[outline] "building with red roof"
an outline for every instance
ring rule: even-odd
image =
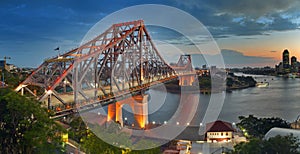
[[[217,121],[209,123],[206,124],[206,138],[207,142],[231,142],[233,138],[233,136],[234,128],[233,128],[231,123],[219,120],[217,120]]]

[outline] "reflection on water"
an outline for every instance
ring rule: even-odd
[[[286,79],[277,77],[265,76],[254,76],[258,82],[265,81],[270,83],[269,87],[261,88],[256,87],[239,90],[232,91],[231,93],[226,93],[225,101],[221,112],[219,116],[219,119],[231,122],[238,122],[238,116],[242,115],[246,116],[250,114],[261,117],[279,117],[285,119],[289,121],[294,121],[300,113],[300,79]],[[149,108],[154,108],[150,106],[155,106],[159,105],[161,107],[156,111],[149,115],[149,122],[163,123],[164,121],[168,121],[176,111],[180,100],[180,95],[177,94],[167,93],[166,99],[165,99],[163,104],[160,102],[150,101]],[[190,125],[199,125],[202,121],[204,115],[206,111],[210,99],[210,95],[202,95],[201,93],[197,111]],[[130,112],[131,108],[127,111],[126,106],[123,112],[123,117],[127,117],[130,123],[133,116]],[[160,91],[155,91],[151,93],[152,97],[158,96],[154,93],[160,93]]]

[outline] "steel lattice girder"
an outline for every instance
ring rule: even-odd
[[[84,97],[86,102],[90,99],[95,99],[100,95],[98,91],[100,89],[103,95],[110,94],[128,89],[158,80],[167,76],[176,75],[173,70],[164,60],[159,54],[152,41],[148,33],[142,20],[130,22],[115,24],[112,26],[99,37],[85,45],[85,52],[82,48],[82,56],[76,59],[74,63],[75,74],[74,77],[73,85],[75,89],[75,100],[78,100],[79,96]],[[88,95],[83,91],[88,89],[93,89],[94,91],[93,95]]]
[[[77,52],[77,48],[66,53],[46,60],[34,71],[15,89],[15,91],[19,91],[23,88],[24,88],[29,92],[35,96],[36,96],[39,101],[44,101],[47,96],[51,94],[55,95],[62,103],[64,103],[62,99],[61,100],[54,89],[58,86],[68,86],[72,87],[72,72],[71,74],[72,67],[74,60],[78,55]],[[40,87],[44,89],[46,91],[42,95],[38,96],[30,89],[26,87],[29,85],[32,85]]]
[[[14,90],[19,91],[24,88],[32,94],[35,94],[29,89],[25,87],[28,85],[35,85],[45,89],[45,93],[41,96],[37,96],[40,101],[43,101],[50,96],[53,95],[64,104],[64,102],[55,90],[59,86],[63,86],[67,84],[72,88],[74,95],[74,100],[78,100],[80,96],[85,101],[94,100],[101,95],[109,95],[115,92],[123,91],[129,89],[149,83],[171,76],[176,76],[175,72],[163,59],[154,45],[149,34],[146,29],[143,21],[141,20],[136,21],[121,23],[113,25],[103,33],[96,37],[92,40],[84,44],[79,47],[64,54],[47,60],[41,65],[25,80]],[[181,57],[178,63],[187,64],[182,68],[186,68],[191,65],[191,61],[190,57]],[[93,95],[87,94],[87,90],[93,90]],[[190,61],[186,62],[181,58],[186,58]]]

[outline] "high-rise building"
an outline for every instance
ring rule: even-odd
[[[291,72],[296,73],[298,72],[298,64],[297,59],[294,55],[292,58],[291,56]]]
[[[290,61],[289,56],[289,51],[286,49],[285,49],[282,56],[283,69],[285,70],[283,70],[285,74],[286,73],[289,73],[290,72],[290,68],[289,59]]]
[[[278,65],[275,65],[275,69],[277,73],[278,74],[283,74],[283,65],[281,61]]]

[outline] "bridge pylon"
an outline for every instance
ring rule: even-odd
[[[122,114],[124,105],[129,105],[131,109],[133,112],[134,117],[134,121],[133,126],[137,127],[138,128],[145,128],[146,124],[148,124],[148,95],[144,94],[145,95],[138,95],[121,100],[116,102],[117,103],[110,104],[108,105],[107,120],[108,121],[114,121],[121,124],[121,126],[124,126],[124,122]]]

